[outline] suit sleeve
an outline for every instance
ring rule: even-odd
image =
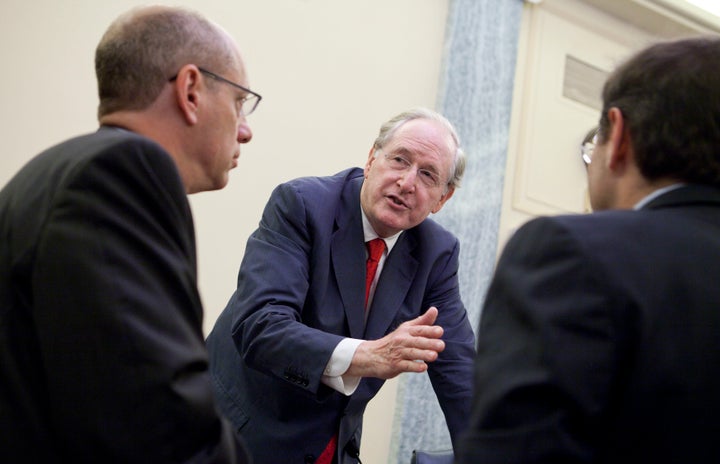
[[[283,184],[276,188],[267,204],[259,227],[249,238],[239,274],[237,289],[228,306],[233,311],[232,336],[238,351],[250,367],[284,380],[313,394],[330,389],[321,384],[322,375],[334,349],[344,337],[314,328],[308,324],[309,314],[303,314],[309,286],[312,249],[312,227],[309,223],[309,214],[302,197],[291,185]]]
[[[469,322],[466,311],[461,299],[457,272],[459,267],[459,243],[456,238],[441,259],[436,264],[437,269],[428,281],[428,289],[422,312],[432,305],[439,309],[436,324],[442,326],[444,331],[442,339],[447,345],[436,361],[428,364],[428,374],[442,410],[455,448],[460,434],[464,431],[468,421],[472,390],[472,371],[475,352],[475,337]]]
[[[236,439],[216,412],[209,379],[207,357],[201,328],[202,310],[196,284],[194,232],[191,215],[182,185],[172,160],[155,145],[134,140],[117,145],[75,169],[56,197],[39,242],[33,281],[34,314],[47,374],[47,399],[63,453],[88,461],[108,456],[123,462],[236,462],[236,453],[243,456]]]
[[[617,363],[617,351],[612,321],[608,309],[623,306],[604,271],[577,239],[558,222],[547,218],[533,221],[519,230],[509,242],[499,262],[482,311],[476,361],[475,386],[470,426],[461,443],[458,458],[459,463],[491,462],[516,463],[555,462],[590,462],[594,457],[595,442],[602,434],[602,414],[609,400]]]

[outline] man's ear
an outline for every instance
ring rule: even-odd
[[[198,121],[198,113],[200,97],[200,91],[202,86],[199,69],[194,65],[186,65],[181,68],[174,82],[174,89],[176,101],[180,112],[188,125],[195,125]]]
[[[444,205],[453,195],[455,190],[455,186],[448,186],[448,190],[443,194],[438,202],[435,206],[431,211],[434,214],[440,211]]]
[[[607,161],[609,170],[618,172],[625,169],[629,163],[633,162],[634,156],[630,137],[624,117],[621,110],[617,107],[613,107],[608,110],[609,129],[608,140],[608,154]]]
[[[370,150],[368,156],[365,167],[364,168],[364,177],[367,178],[371,164],[374,162],[375,158],[375,147],[373,146]]]

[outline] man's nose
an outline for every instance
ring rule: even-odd
[[[247,121],[243,119],[238,126],[237,137],[237,141],[242,144],[250,142],[253,136],[252,131],[247,123]]]
[[[416,185],[418,173],[416,168],[410,167],[400,173],[398,180],[398,184],[402,187],[404,191],[413,191]]]

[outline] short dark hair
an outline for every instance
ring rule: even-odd
[[[154,102],[170,78],[184,65],[191,64],[207,67],[221,72],[234,64],[237,58],[220,28],[197,13],[188,9],[157,6],[136,8],[116,19],[103,36],[96,49],[95,62],[99,99],[98,117],[120,110],[142,110]]]
[[[607,139],[609,126],[608,111],[614,107],[620,109],[631,137],[638,167],[645,178],[652,180],[667,177],[686,182],[720,186],[720,38],[708,37],[697,37],[655,44],[637,53],[612,73],[603,87],[603,107],[599,124],[598,137],[602,143]]]

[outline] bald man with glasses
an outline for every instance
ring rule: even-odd
[[[208,357],[202,333],[203,309],[198,291],[193,219],[186,194],[223,188],[240,155],[240,146],[253,138],[246,118],[256,107],[261,97],[249,89],[244,64],[234,40],[221,28],[193,11],[168,7],[142,7],[120,16],[107,30],[97,47],[95,60],[99,94],[99,130],[58,144],[34,158],[0,191],[0,447],[0,463],[115,463],[248,463],[242,441],[217,411],[208,373]]]

